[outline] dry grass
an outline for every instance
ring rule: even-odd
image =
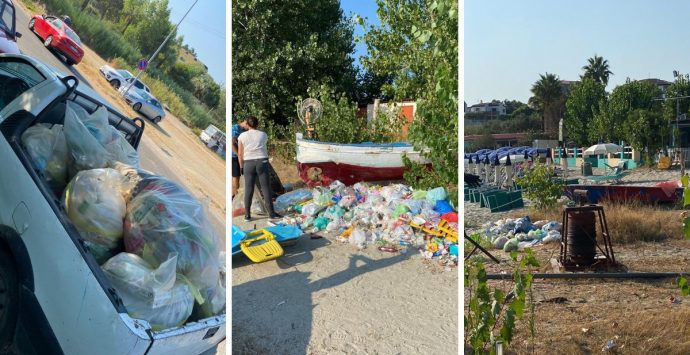
[[[603,204],[610,234],[613,243],[622,244],[641,242],[657,241],[682,238],[682,224],[679,211],[675,211],[667,208],[643,205],[639,203],[628,203],[624,204],[607,202]],[[562,221],[562,213],[558,208],[545,211],[529,211],[531,221],[546,220],[553,220]],[[524,211],[522,215],[514,215],[514,217],[524,217]]]
[[[574,354],[601,353],[604,345],[612,339],[618,348],[612,353],[625,354],[690,354],[690,306],[686,304],[687,299],[683,299],[680,304],[673,304],[668,300],[672,296],[679,297],[679,292],[674,285],[674,281],[669,281],[646,284],[634,282],[608,282],[596,281],[578,282],[558,281],[550,283],[541,280],[536,286],[536,336],[534,340],[530,339],[526,318],[518,321],[514,340],[508,347],[507,354],[550,354],[555,353]],[[555,297],[565,297],[568,301],[563,304],[540,302]]]

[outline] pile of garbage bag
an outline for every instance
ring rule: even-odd
[[[482,236],[490,241],[493,247],[497,249],[502,249],[506,252],[520,250],[540,244],[546,244],[560,241],[562,226],[560,222],[543,220],[532,223],[529,217],[525,217],[513,219],[509,218],[487,223],[482,226]]]
[[[218,286],[219,270],[219,243],[211,228],[202,204],[181,186],[163,177],[157,176],[150,176],[141,180],[136,187],[138,191],[127,204],[127,210],[124,222],[124,242],[126,251],[138,255],[153,265],[159,265],[165,261],[170,253],[177,253],[177,271],[186,279],[200,306],[212,299]]]
[[[311,189],[299,189],[280,196],[276,201],[276,211],[292,213],[292,216],[286,216],[281,223],[297,225],[304,231],[311,232],[325,231],[338,235],[341,242],[352,244],[360,249],[376,244],[382,250],[407,252],[408,248],[418,248],[423,255],[428,258],[439,257],[447,259],[452,263],[457,263],[457,239],[426,234],[422,229],[435,230],[443,218],[458,235],[458,220],[457,213],[448,201],[447,191],[441,187],[427,191],[415,190],[403,184],[381,186],[358,183],[352,186],[347,186],[335,180],[330,186]]]
[[[155,330],[168,328],[184,324],[188,319],[195,320],[221,313],[225,306],[225,284],[221,275],[219,242],[211,229],[203,205],[181,186],[161,176],[139,169],[139,155],[122,133],[109,124],[107,108],[101,106],[91,114],[75,102],[67,101],[64,125],[37,124],[27,129],[20,139],[37,170],[44,176],[57,196],[62,196],[66,214],[76,228],[88,249],[121,295],[129,314],[133,317],[147,320]]]

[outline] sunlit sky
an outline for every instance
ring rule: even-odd
[[[531,94],[530,89],[541,73],[555,73],[563,80],[578,80],[587,59],[597,54],[607,59],[614,75],[610,78],[607,91],[624,82],[628,76],[632,79],[657,78],[673,82],[673,70],[690,73],[690,29],[686,24],[690,15],[690,1],[678,0],[653,1],[649,0],[591,0],[569,1],[535,0],[464,0],[465,44],[464,58],[465,87],[465,101],[469,105],[494,99],[516,99],[526,103]]]
[[[178,28],[178,35],[184,36],[184,42],[194,49],[198,57],[209,69],[209,73],[216,82],[222,83],[226,81],[225,75],[226,71],[226,2],[222,0],[199,0]],[[171,21],[174,25],[181,19],[194,2],[193,0],[169,0],[169,6],[171,10]]]

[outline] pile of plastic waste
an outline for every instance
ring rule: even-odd
[[[509,218],[487,223],[482,226],[483,236],[489,240],[494,248],[498,249],[502,249],[506,252],[520,250],[540,244],[546,244],[561,241],[561,230],[562,226],[560,222],[543,220],[532,223],[527,215],[525,217],[514,219]]]
[[[95,259],[120,295],[131,317],[147,320],[155,331],[181,325],[190,320],[202,319],[222,312],[225,306],[225,286],[222,276],[219,242],[211,229],[203,205],[181,186],[165,178],[140,169],[138,154],[119,131],[109,124],[107,108],[101,107],[91,114],[74,102],[67,102],[64,125],[37,124],[27,129],[22,136],[22,142],[36,169],[43,175],[55,193],[62,197],[66,213]]]
[[[416,248],[427,258],[440,257],[444,262],[457,264],[457,246],[458,214],[448,201],[447,191],[441,187],[426,191],[413,189],[403,184],[381,186],[358,183],[352,186],[347,186],[336,180],[328,187],[317,187],[313,189],[298,189],[279,196],[274,205],[277,212],[288,214],[281,222],[299,226],[303,231],[311,233],[325,231],[332,235],[336,235],[339,241],[351,244],[361,249],[371,245],[378,245],[379,250],[390,252],[406,252],[412,248]],[[439,228],[440,221],[445,221],[450,229],[454,232],[454,237],[444,235]]]

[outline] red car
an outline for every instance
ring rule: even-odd
[[[82,60],[84,54],[79,37],[65,22],[64,20],[56,16],[36,15],[31,18],[28,27],[42,39],[45,47],[51,50],[55,50],[64,56],[68,65],[77,64]]]
[[[21,54],[17,44],[17,39],[22,35],[15,31],[16,22],[15,9],[11,0],[0,0],[0,53]]]

